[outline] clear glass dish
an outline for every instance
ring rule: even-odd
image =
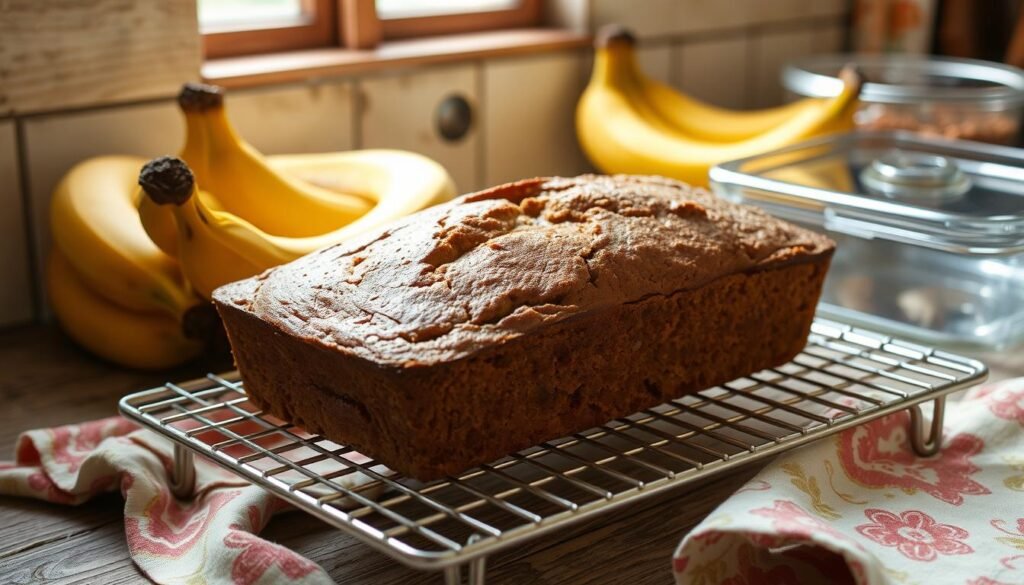
[[[858,132],[816,140],[763,155],[719,165],[710,171],[714,191],[729,200],[761,206],[774,215],[829,234],[838,245],[818,311],[824,315],[949,347],[1006,348],[1024,341],[1024,154],[1022,150],[970,142],[929,139],[907,132]]]
[[[867,80],[860,97],[862,105],[854,120],[859,130],[910,130],[926,136],[970,140],[999,144],[1014,144],[1018,142],[1024,105],[1024,71],[1008,65],[978,60],[909,55],[867,55],[841,54],[808,57],[791,62],[783,69],[782,82],[789,91],[801,96],[825,97],[838,94],[843,84],[835,75],[847,63],[855,64]]]

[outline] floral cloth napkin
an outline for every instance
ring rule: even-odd
[[[672,559],[676,583],[691,585],[733,585],[821,583],[847,583],[861,585],[1024,585],[1024,378],[978,387],[948,408],[941,453],[931,458],[916,457],[908,442],[909,414],[905,411],[853,428],[780,457],[719,507],[682,540]]]
[[[274,513],[287,507],[266,491],[210,463],[196,457],[196,497],[190,501],[177,501],[168,488],[168,472],[173,461],[169,441],[124,419],[116,417],[80,424],[25,432],[16,444],[16,460],[12,463],[0,463],[0,494],[25,496],[62,504],[80,504],[95,496],[119,488],[125,499],[125,530],[130,556],[143,572],[160,584],[268,584],[285,582],[301,585],[324,585],[334,583],[321,567],[287,548],[256,537]]]

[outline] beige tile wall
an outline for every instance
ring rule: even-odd
[[[648,44],[640,47],[636,54],[640,65],[649,76],[660,81],[667,83],[671,83],[673,78],[673,57],[674,45],[670,43],[664,43],[660,44]]]
[[[232,119],[246,139],[265,152],[307,152],[383,147],[408,149],[433,157],[449,169],[462,191],[536,174],[572,174],[590,170],[576,143],[573,122],[574,107],[591,67],[590,51],[565,51],[547,54],[477,61],[375,75],[236,91],[227,96]],[[702,99],[725,106],[742,108],[775,104],[784,97],[778,83],[780,67],[788,58],[842,49],[850,1],[756,0],[552,0],[563,22],[584,31],[614,21],[631,27],[640,39],[639,60],[649,75],[680,87]],[[50,193],[63,173],[81,159],[102,154],[121,153],[151,156],[178,151],[183,129],[173,101],[164,99],[145,103],[31,115],[21,118],[22,139],[18,150],[12,119],[0,120],[0,204],[4,210],[0,222],[0,325],[27,320],[34,312],[29,266],[38,266],[49,246],[47,210]],[[446,142],[436,133],[434,116],[439,102],[453,94],[463,95],[474,107],[474,123],[468,135],[455,142]],[[40,315],[43,299],[35,298],[35,312]],[[24,205],[31,222],[23,225]]]
[[[744,108],[750,105],[750,90],[752,86],[752,65],[748,59],[751,41],[748,36],[736,33],[724,37],[678,43],[674,48],[674,68],[672,74],[673,83],[696,98],[725,107]]]
[[[750,40],[753,54],[749,64],[751,69],[749,79],[752,83],[749,107],[765,107],[783,102],[784,88],[779,84],[780,73],[786,62],[815,52],[818,30],[803,27],[791,30],[767,31]]]

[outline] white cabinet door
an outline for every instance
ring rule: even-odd
[[[547,175],[571,176],[588,171],[589,167],[578,146],[574,122],[576,105],[585,83],[584,59],[581,52],[573,51],[548,55],[493,60],[484,65],[484,95],[486,103],[484,118],[485,154],[484,160],[485,184],[492,185],[528,177]]]
[[[412,151],[431,157],[446,168],[452,176],[460,193],[478,189],[478,150],[480,130],[481,109],[477,92],[478,67],[474,65],[460,65],[451,67],[446,66],[366,78],[358,83],[361,101],[360,130],[360,148],[394,148]],[[438,108],[448,98],[463,98],[470,106],[472,121],[467,133],[455,140],[443,138],[437,127]]]
[[[353,83],[345,81],[332,81],[245,90],[234,90],[227,93],[226,101],[230,117],[240,134],[255,147],[266,154],[312,153],[350,150],[354,147],[353,134]]]

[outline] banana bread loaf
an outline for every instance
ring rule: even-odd
[[[803,348],[834,245],[828,238],[670,180],[636,176],[584,176],[573,178],[538,178],[489,189],[419,213],[352,242],[324,249],[255,277],[219,288],[214,295],[250,399],[265,411],[354,448],[401,473],[424,480],[452,474],[546,440],[582,430],[689,393],[788,361]]]

